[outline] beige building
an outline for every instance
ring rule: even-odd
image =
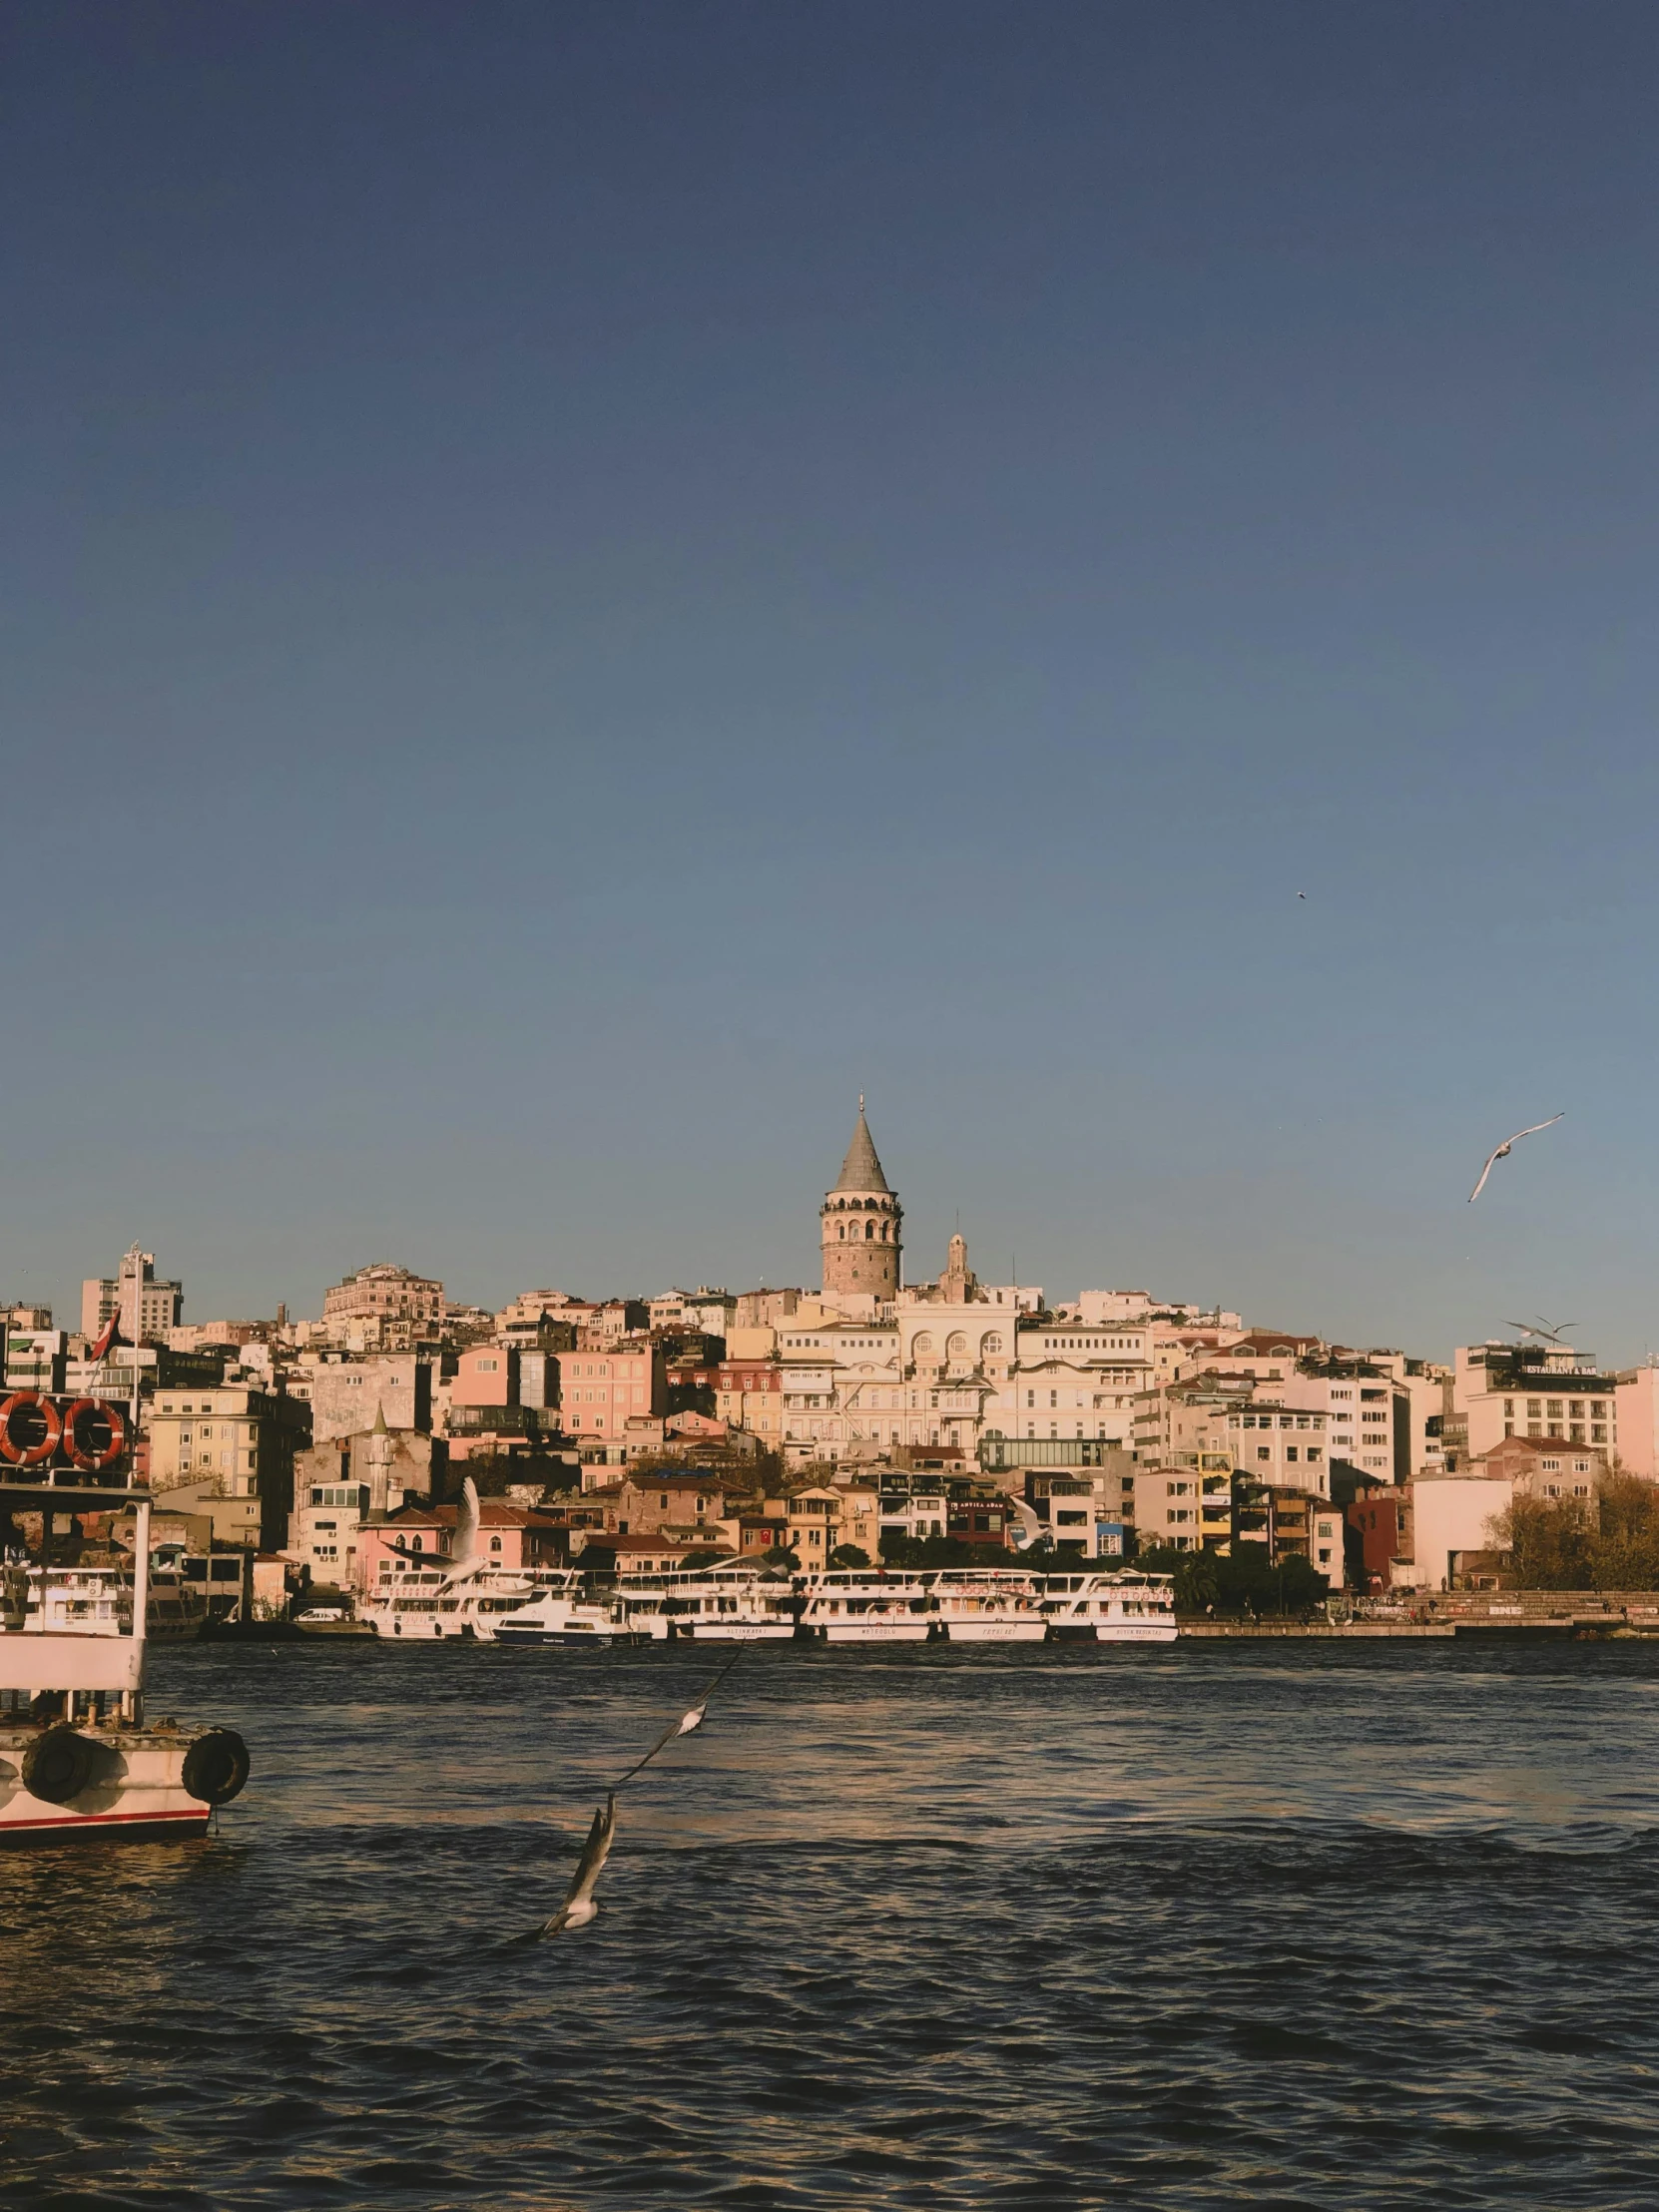
[[[119,1317],[120,1333],[128,1344],[167,1346],[171,1333],[182,1320],[183,1290],[181,1282],[156,1279],[154,1255],[141,1251],[135,1244],[122,1259],[115,1279],[88,1279],[82,1284],[81,1333],[95,1341],[111,1318]]]
[[[264,1548],[276,1549],[284,1542],[291,1503],[295,1446],[304,1433],[304,1407],[282,1394],[245,1386],[158,1391],[149,1408],[150,1484],[157,1496],[189,1487],[199,1499],[258,1500],[257,1510],[239,1516],[241,1522],[258,1523]]]
[[[300,1364],[308,1382],[312,1443],[369,1432],[379,1411],[392,1430],[429,1430],[432,1425],[432,1362],[411,1353],[365,1358],[308,1358]]]
[[[419,1278],[403,1267],[389,1263],[371,1263],[329,1289],[324,1296],[323,1323],[329,1340],[351,1350],[369,1352],[412,1349],[417,1344],[438,1340],[445,1312],[442,1282]]]

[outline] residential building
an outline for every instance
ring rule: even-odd
[[[444,1313],[443,1285],[438,1280],[419,1278],[400,1265],[378,1261],[354,1272],[324,1293],[323,1322],[329,1340],[355,1352],[382,1352],[405,1350],[440,1339]]]
[[[308,1569],[314,1579],[364,1588],[367,1580],[360,1564],[360,1525],[367,1516],[398,1511],[405,1503],[426,1503],[442,1482],[448,1453],[443,1441],[413,1430],[390,1430],[379,1405],[368,1432],[327,1440],[295,1455],[294,1500],[287,1533],[286,1556]]]
[[[358,1555],[355,1587],[372,1591],[392,1581],[397,1562],[444,1561],[453,1551],[459,1509],[455,1503],[412,1502],[385,1514],[366,1513],[358,1524]],[[486,1564],[511,1569],[568,1563],[573,1551],[572,1532],[565,1522],[548,1512],[507,1499],[487,1497],[480,1500],[477,1556]]]
[[[368,1358],[304,1357],[299,1366],[308,1379],[312,1441],[317,1442],[369,1431],[379,1408],[391,1430],[430,1431],[433,1424],[432,1397],[433,1371],[431,1359],[409,1352]]]
[[[637,1299],[614,1299],[595,1307],[578,1331],[577,1343],[579,1348],[597,1347],[603,1349],[625,1337],[647,1332],[650,1326],[649,1308],[645,1302]]]
[[[181,1282],[156,1279],[155,1256],[134,1245],[122,1258],[115,1279],[87,1279],[82,1285],[81,1330],[89,1340],[97,1340],[110,1320],[118,1317],[119,1332],[128,1344],[163,1346],[182,1319],[183,1289]]]
[[[774,1329],[797,1312],[803,1293],[796,1288],[763,1289],[738,1295],[732,1321],[732,1330],[764,1328]],[[737,1357],[736,1350],[728,1330],[728,1349]]]
[[[157,1496],[191,1487],[199,1498],[259,1500],[256,1512],[241,1517],[254,1524],[258,1549],[276,1550],[286,1541],[292,1498],[294,1457],[306,1440],[305,1407],[281,1393],[250,1387],[221,1387],[180,1392],[161,1388],[149,1408],[149,1481]]]
[[[1407,1510],[1411,1551],[1409,1559],[1397,1559],[1392,1566],[1393,1585],[1439,1591],[1451,1588],[1455,1555],[1496,1549],[1492,1525],[1495,1517],[1509,1511],[1515,1488],[1510,1478],[1461,1474],[1413,1480]]]
[[[1134,1524],[1134,1471],[1131,1456],[1115,1449],[1110,1453],[1115,1465],[1111,1472],[1030,1473],[1026,1480],[1026,1498],[1057,1548],[1074,1548],[1084,1558],[1120,1557],[1125,1549],[1125,1526]]]
[[[1617,1375],[1600,1372],[1592,1356],[1557,1343],[1490,1343],[1456,1350],[1453,1376],[1453,1407],[1466,1423],[1466,1449],[1471,1460],[1483,1456],[1493,1444],[1513,1435],[1567,1444],[1603,1447],[1609,1454],[1619,1448]]]
[[[1208,1479],[1200,1467],[1169,1466],[1136,1473],[1133,1478],[1134,1524],[1138,1548],[1170,1548],[1181,1551],[1205,1549],[1206,1523],[1202,1505],[1205,1479],[1223,1481],[1228,1509],[1227,1534],[1231,1536],[1231,1475],[1212,1474]]]
[[[64,1392],[68,1358],[68,1333],[47,1328],[27,1329],[8,1327],[5,1334],[4,1381],[7,1390],[32,1389],[49,1395]]]
[[[784,1403],[783,1371],[776,1359],[727,1361],[714,1371],[715,1410],[722,1420],[755,1433],[769,1449],[781,1448],[784,1436]]]
[[[1618,1458],[1625,1470],[1651,1480],[1659,1479],[1659,1363],[1651,1360],[1643,1366],[1619,1373],[1616,1379],[1616,1404],[1610,1436],[1616,1428]]]
[[[1416,1485],[1409,1481],[1402,1485],[1361,1487],[1347,1509],[1347,1520],[1358,1536],[1363,1586],[1385,1590],[1401,1578],[1398,1571],[1414,1561],[1414,1529],[1411,1509]]]
[[[579,1347],[576,1353],[560,1360],[560,1412],[563,1431],[583,1443],[620,1444],[625,1440],[629,1419],[661,1422],[667,1414],[667,1364],[662,1348],[644,1337]]]

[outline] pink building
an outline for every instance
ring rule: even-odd
[[[458,1508],[452,1503],[434,1506],[409,1504],[390,1514],[370,1516],[359,1525],[356,1570],[358,1585],[371,1590],[392,1576],[394,1558],[447,1558],[453,1545]],[[569,1543],[569,1528],[551,1515],[501,1498],[481,1499],[478,1556],[482,1562],[509,1568],[566,1563]]]
[[[460,1353],[450,1391],[451,1403],[475,1406],[507,1406],[519,1403],[519,1355],[516,1350],[495,1345],[483,1345]]]
[[[629,1419],[662,1420],[667,1410],[666,1360],[662,1348],[639,1338],[602,1348],[590,1346],[559,1358],[561,1424],[565,1433],[582,1441],[618,1443],[625,1439]]]

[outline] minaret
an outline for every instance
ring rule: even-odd
[[[856,1125],[837,1180],[821,1207],[824,1297],[829,1301],[847,1296],[870,1296],[882,1300],[893,1300],[899,1287],[902,1209],[886,1181],[865,1120],[863,1098],[860,1094]]]

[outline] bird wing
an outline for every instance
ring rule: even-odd
[[[1476,1185],[1470,1196],[1469,1204],[1473,1202],[1480,1194],[1496,1160],[1507,1153],[1514,1143],[1526,1135],[1536,1133],[1552,1125],[1565,1116],[1563,1111],[1538,1124],[1522,1129],[1507,1139],[1488,1156]]]
[[[1472,1203],[1477,1199],[1484,1187],[1495,1162],[1508,1148],[1504,1145],[1494,1149],[1485,1162],[1479,1178],[1467,1202]]]
[[[477,1552],[480,1517],[479,1497],[473,1477],[469,1474],[464,1479],[457,1517],[456,1533],[450,1561],[451,1571],[450,1580],[454,1580],[474,1564]]]
[[[1524,1135],[1532,1134],[1550,1126],[1564,1117],[1564,1112],[1550,1117],[1545,1121],[1522,1130],[1508,1140],[1511,1144]]]
[[[709,1701],[727,1675],[742,1657],[746,1647],[740,1644],[733,1655],[722,1667],[706,1689],[690,1708],[666,1728],[644,1755],[619,1778],[614,1788],[619,1790],[654,1760],[660,1752],[682,1735],[688,1734],[701,1725]]]
[[[590,1900],[613,1843],[616,1821],[614,1793],[608,1793],[604,1807],[597,1809],[565,1900],[565,1907]]]

